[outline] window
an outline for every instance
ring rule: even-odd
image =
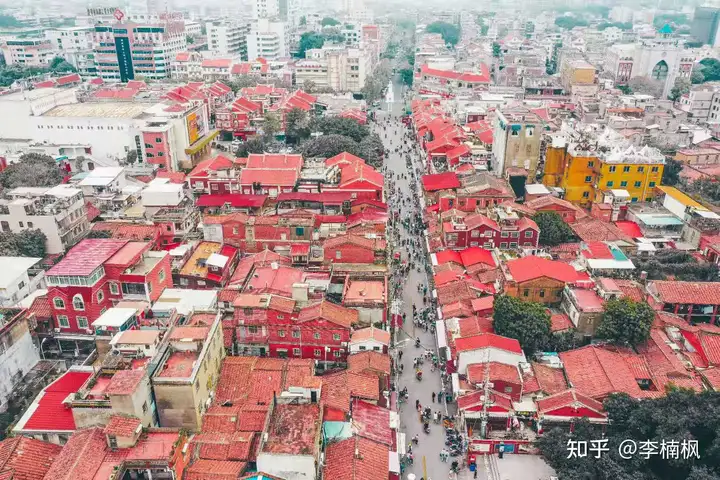
[[[507,242],[501,242],[500,247],[501,248],[507,248],[508,244]]]
[[[101,303],[104,299],[104,294],[102,290],[101,290],[97,292],[97,299],[98,303]]]
[[[300,332],[299,330],[295,330],[293,331],[292,332],[292,337],[295,338],[300,338]]]
[[[239,235],[239,228],[237,227],[233,227],[233,234],[237,235],[238,233]]]
[[[638,174],[639,173],[643,173],[644,172],[644,168],[643,166],[639,166],[637,169]]]
[[[248,326],[248,332],[251,334],[257,334],[258,332],[258,327],[256,326]]]
[[[610,166],[609,168],[609,172],[612,173],[616,171],[616,166]]]
[[[316,357],[320,357],[321,355],[321,349],[314,349],[314,356]]]
[[[286,330],[278,330],[278,336],[281,337],[285,337],[286,332],[284,331]]]
[[[545,290],[543,289],[542,288],[539,292],[539,296],[540,298],[544,298],[545,296]]]
[[[589,161],[587,165],[588,168],[592,168],[594,166],[594,162],[593,161]]]
[[[524,233],[525,238],[532,238],[533,236],[533,231],[531,230],[526,230]]]
[[[161,269],[158,274],[158,278],[160,282],[162,282],[164,281],[166,277],[165,270],[163,269]]]
[[[614,183],[614,181],[608,181],[606,184],[607,187],[613,187]]]
[[[654,187],[656,186],[656,182],[649,182],[649,187]]]
[[[517,242],[510,242],[510,248],[515,248],[519,245],[518,244]]]
[[[33,222],[27,222],[27,224],[28,228],[32,228],[30,229],[34,228],[34,226]]]
[[[76,319],[78,328],[85,329],[89,328],[88,327],[88,322],[87,317],[83,317],[79,316]]]
[[[316,340],[321,338],[321,336],[319,332],[315,332],[313,335],[313,338],[316,339]]]
[[[638,188],[639,187],[643,184],[642,183],[641,181],[638,181],[634,182],[634,187]]]
[[[480,232],[477,230],[473,230],[471,233],[471,237],[474,238],[480,237],[479,236]]]
[[[340,341],[341,337],[340,334],[333,334],[333,340],[338,341]]]
[[[118,447],[117,439],[116,436],[112,435],[109,435],[108,437],[109,445],[111,449],[117,449]]]
[[[73,302],[73,308],[76,310],[81,311],[85,310],[84,301],[81,295],[79,294],[78,294],[73,297],[72,304]]]
[[[337,259],[341,259],[342,257],[341,251],[337,250],[336,250],[335,254],[335,258]]]
[[[620,186],[622,187],[626,187],[628,182],[626,181],[621,181],[621,182]]]
[[[592,181],[592,176],[586,176],[585,179],[585,183],[591,183]]]
[[[281,319],[280,320],[284,319],[284,315],[278,314],[277,317],[277,319]]]
[[[630,201],[634,203],[638,201],[638,197],[634,197],[631,199],[632,200]]]
[[[300,348],[293,348],[293,355],[298,356],[298,358],[301,354],[301,352]]]
[[[19,223],[19,227],[22,228],[24,227],[24,223],[22,222],[17,222]]]
[[[69,323],[68,317],[65,315],[59,315],[57,318],[59,327],[64,328],[69,328],[70,324]]]
[[[511,238],[518,238],[519,236],[519,232],[515,232],[517,231],[513,232],[509,232],[511,233]]]
[[[336,350],[336,351],[333,352],[333,356],[337,358],[339,358],[341,354],[341,352]]]
[[[504,238],[508,238],[509,236],[509,232],[501,232],[501,237]]]
[[[119,293],[119,288],[117,283],[115,282],[110,282],[109,285],[109,290],[112,295],[118,295]]]
[[[65,309],[65,304],[63,300],[59,297],[55,297],[53,300],[54,308],[59,309]]]
[[[583,198],[589,198],[589,192],[585,191],[587,192],[583,192]]]
[[[654,173],[660,172],[659,171],[659,167],[655,166],[651,168],[651,172]]]

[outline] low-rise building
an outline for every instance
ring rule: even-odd
[[[0,231],[8,233],[18,233],[27,229],[39,229],[47,236],[46,244],[46,253],[51,254],[63,253],[86,235],[90,227],[87,215],[85,199],[80,189],[64,185],[50,188],[40,187],[19,187],[5,193],[8,198],[0,199]]]
[[[568,284],[572,285],[583,280],[588,280],[587,275],[582,275],[570,265],[566,263],[533,256],[522,257],[502,264],[500,282],[504,291],[508,295],[524,300],[549,304],[556,304],[561,302],[564,289]]]
[[[18,257],[0,256],[0,265],[2,265],[3,275],[0,281],[0,307],[9,307],[17,305],[18,303],[36,290],[44,285],[44,275],[40,269],[33,268],[43,259],[30,257]]]
[[[202,424],[202,416],[207,409],[213,388],[217,383],[225,351],[219,312],[209,325],[197,326],[189,326],[177,325],[169,330],[167,347],[158,360],[158,366],[151,379],[161,427],[183,428],[199,432]]]

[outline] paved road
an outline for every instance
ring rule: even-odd
[[[427,286],[428,282],[426,271],[411,270],[407,277],[402,279],[402,310],[406,313],[407,321],[398,335],[397,344],[403,352],[402,362],[405,368],[397,380],[398,391],[407,386],[409,393],[409,401],[401,406],[401,428],[406,434],[407,442],[416,434],[420,437],[419,445],[413,447],[414,465],[408,467],[402,478],[407,478],[407,473],[414,473],[418,480],[423,477],[427,480],[445,480],[449,477],[450,464],[439,461],[439,453],[444,446],[445,436],[442,426],[431,423],[429,435],[424,433],[414,404],[418,399],[423,407],[429,407],[434,411],[446,412],[446,405],[432,402],[432,393],[440,392],[441,384],[439,372],[432,373],[429,362],[423,365],[423,381],[417,381],[413,367],[413,358],[426,350],[436,351],[436,341],[434,335],[414,327],[412,320],[412,305],[415,304],[419,310],[423,308],[423,295],[418,292],[418,285]],[[394,82],[393,91],[386,94],[386,100],[392,100],[390,104],[384,103],[382,112],[378,112],[378,123],[374,127],[391,153],[385,160],[387,169],[386,176],[405,174],[407,179],[396,178],[395,186],[399,187],[404,196],[413,195],[410,186],[414,180],[407,167],[404,156],[394,151],[397,146],[404,145],[406,128],[400,121],[400,116],[404,111],[404,104],[400,85]],[[415,238],[420,240],[421,245],[425,243],[420,235],[414,235],[399,224],[401,239]],[[397,198],[388,192],[390,204],[397,206]],[[422,348],[416,348],[413,341],[417,336],[421,339]],[[410,209],[407,205],[400,209],[401,215],[408,214]],[[391,116],[391,122],[388,126],[384,121]],[[407,251],[402,249],[403,258],[407,258]],[[427,259],[427,252],[423,252],[422,256]]]

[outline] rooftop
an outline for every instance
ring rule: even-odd
[[[139,418],[130,416],[118,415],[112,415],[103,432],[107,435],[121,437],[134,437],[142,428],[142,424]]]
[[[191,377],[196,362],[199,356],[199,352],[193,351],[173,351],[167,358],[159,371],[155,373],[154,377],[158,379],[169,379],[178,378],[187,379]]]
[[[146,376],[146,371],[142,369],[135,370],[121,370],[115,373],[107,386],[104,390],[104,395],[128,395],[134,393],[140,384]]]
[[[84,370],[69,370],[45,388],[35,399],[32,404],[14,427],[14,431],[38,431],[42,432],[59,431],[63,432],[74,431],[76,427],[72,412],[64,403],[68,395],[77,392],[91,376],[92,372]]]
[[[117,329],[124,325],[137,314],[137,309],[133,308],[126,308],[112,307],[106,311],[92,323],[92,326],[96,328],[105,329],[109,327]]]
[[[44,113],[42,116],[47,117],[78,117],[101,118],[120,118],[133,119],[139,117],[153,105],[148,103],[124,102],[100,102],[96,103],[90,102],[79,103],[57,106]]]
[[[123,240],[97,239],[85,239],[70,250],[64,258],[47,272],[47,276],[87,276],[91,274],[106,261],[122,248],[127,242]]]
[[[345,289],[344,302],[385,301],[385,281],[372,281],[348,280],[348,283]]]
[[[277,404],[268,427],[267,437],[262,448],[263,452],[274,454],[307,455],[314,455],[318,447],[317,443],[321,422],[320,404],[290,405]]]
[[[19,277],[26,273],[31,267],[42,260],[41,258],[4,256],[0,256],[0,265],[2,265],[3,274],[0,278],[0,289],[4,289],[17,284]]]
[[[0,478],[7,480],[43,480],[52,463],[62,450],[61,446],[21,436],[6,439],[0,443]]]

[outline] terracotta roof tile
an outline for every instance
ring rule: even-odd
[[[391,373],[391,360],[388,355],[374,351],[365,351],[348,356],[347,362],[348,364],[348,372],[369,373],[373,372],[382,373],[388,375]]]
[[[587,346],[582,348],[559,353],[560,357],[563,363],[568,378],[572,386],[580,392],[594,398],[601,399],[612,393],[626,393],[634,398],[642,398],[643,394],[637,383],[633,372],[620,354],[612,352],[596,346]]]
[[[325,478],[336,480],[387,480],[389,473],[389,447],[362,437],[355,436],[329,445],[326,450],[325,464],[323,473]]]
[[[246,466],[245,462],[210,460],[199,459],[186,469],[185,480],[236,480],[244,473]]]
[[[351,398],[357,398],[369,400],[378,400],[380,395],[378,378],[373,376],[345,371],[324,376],[321,396],[321,400],[325,405],[346,412],[350,412]]]
[[[359,311],[338,305],[323,299],[322,301],[313,305],[303,308],[298,315],[298,321],[303,322],[321,319],[331,322],[343,327],[348,328],[359,321]]]
[[[112,415],[103,432],[107,435],[110,435],[120,437],[134,437],[138,429],[142,425],[140,419],[134,416]]]
[[[5,474],[9,473],[8,479],[17,480],[42,480],[54,461],[59,455],[62,450],[61,446],[21,436],[7,439],[0,443],[0,479]]]
[[[549,395],[552,395],[561,391],[565,390],[568,386],[562,369],[558,368],[554,368],[546,365],[533,362],[531,365],[535,380],[536,380],[539,390]]]
[[[656,293],[660,301],[666,303],[672,303],[710,305],[720,305],[720,282],[697,282],[675,281],[652,281],[649,286],[649,290]]]
[[[108,395],[127,395],[133,393],[141,382],[145,377],[146,373],[144,370],[120,370],[114,374],[104,393]]]
[[[542,414],[546,413],[550,413],[554,410],[569,406],[577,408],[584,407],[604,416],[608,416],[604,412],[602,404],[573,389],[569,389],[551,396],[537,400],[538,413]]]

